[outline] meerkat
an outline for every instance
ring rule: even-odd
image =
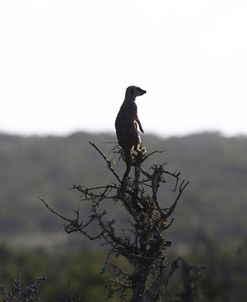
[[[141,123],[138,117],[137,110],[137,106],[135,102],[136,97],[140,96],[146,93],[146,91],[138,87],[134,86],[131,86],[126,89],[125,98],[116,118],[115,126],[118,142],[121,147],[123,151],[126,164],[126,170],[123,179],[127,177],[131,169],[132,159],[131,153],[133,149],[137,152],[143,152],[144,148],[142,147],[141,138],[139,133],[140,131],[144,133]]]

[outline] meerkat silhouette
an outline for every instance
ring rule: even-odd
[[[141,123],[138,117],[137,110],[137,106],[135,102],[136,97],[140,96],[146,93],[146,91],[138,87],[134,86],[131,86],[126,89],[125,98],[123,104],[122,104],[115,121],[115,126],[118,142],[122,149],[124,153],[124,157],[126,164],[126,170],[122,179],[126,179],[131,170],[132,158],[131,154],[133,149],[139,153],[143,153],[146,149],[142,147],[141,138],[139,132],[140,131],[144,133]]]

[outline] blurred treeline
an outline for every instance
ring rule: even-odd
[[[39,275],[45,275],[49,278],[42,284],[42,296],[45,301],[59,301],[59,295],[64,294],[69,280],[75,287],[75,294],[81,297],[86,302],[106,300],[103,282],[107,276],[98,276],[107,252],[80,237],[65,234],[61,222],[44,207],[38,197],[43,198],[64,215],[71,217],[74,209],[81,208],[82,214],[84,208],[79,200],[79,196],[69,189],[74,184],[89,186],[101,185],[113,181],[100,156],[88,145],[89,140],[96,142],[107,154],[117,141],[114,135],[105,134],[76,133],[66,137],[39,137],[35,136],[27,137],[0,134],[0,241],[6,243],[9,248],[0,247],[1,268],[0,273],[0,282],[7,284],[9,274],[16,274],[20,272],[24,283]],[[220,302],[235,301],[243,302],[247,300],[245,289],[247,284],[246,269],[247,200],[247,138],[242,136],[227,138],[217,133],[202,133],[183,137],[163,138],[152,135],[143,135],[143,142],[148,151],[165,150],[161,155],[157,155],[149,161],[149,165],[167,162],[167,169],[180,169],[182,176],[191,182],[175,212],[175,220],[167,236],[173,243],[172,257],[183,255],[192,265],[206,265],[200,289],[206,301]],[[107,208],[113,216],[121,215],[121,208],[116,204]],[[160,200],[164,199],[164,208],[170,199],[161,190]],[[178,284],[174,281],[170,286],[170,291],[174,294],[174,287],[179,292]],[[117,163],[116,169],[123,173],[123,163]],[[94,246],[97,250],[90,250]]]
[[[42,197],[63,214],[70,215],[74,209],[80,206],[79,197],[69,189],[72,184],[81,184],[87,186],[101,185],[113,180],[111,176],[97,152],[88,144],[89,140],[95,141],[106,153],[112,149],[116,140],[115,135],[103,134],[76,133],[66,137],[27,137],[0,135],[0,232],[1,238],[13,244],[23,244],[33,246],[39,245],[60,244],[65,238],[60,222],[51,215],[42,205],[38,197]],[[179,138],[164,139],[151,135],[145,135],[142,140],[149,151],[164,149],[164,153],[153,158],[149,163],[162,163],[166,162],[169,169],[179,169],[185,179],[190,180],[190,184],[177,209],[171,235],[177,242],[184,243],[194,242],[202,234],[221,243],[228,244],[239,242],[247,233],[247,222],[246,218],[247,206],[247,137],[226,138],[217,133],[203,133]],[[119,209],[113,206],[111,210],[114,216]],[[164,201],[164,205],[170,201],[166,197],[160,196]],[[117,167],[120,171],[123,166],[121,162]]]

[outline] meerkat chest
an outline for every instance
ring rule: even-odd
[[[119,110],[122,111],[122,114],[126,120],[131,121],[129,122],[134,122],[136,118],[137,114],[137,107],[135,103],[134,102],[130,102],[132,103],[123,104],[122,108]]]

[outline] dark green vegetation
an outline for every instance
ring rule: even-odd
[[[105,275],[100,277],[99,271],[104,259],[103,254],[96,251],[91,250],[65,253],[60,251],[48,252],[43,250],[15,251],[2,246],[0,249],[1,264],[0,277],[0,283],[3,283],[7,288],[11,288],[10,276],[16,278],[20,273],[20,279],[24,287],[28,284],[35,278],[46,275],[47,279],[41,283],[39,296],[47,302],[64,301],[60,298],[70,294],[70,284],[74,289],[72,295],[73,298],[81,297],[81,301],[97,301],[101,302],[106,300],[104,288]],[[2,300],[0,295],[0,302]]]
[[[80,249],[76,251],[58,251],[49,252],[41,250],[17,251],[11,250],[1,245],[0,250],[1,263],[0,280],[7,288],[11,287],[11,282],[9,282],[9,274],[16,278],[20,271],[20,276],[23,286],[30,284],[30,281],[37,277],[45,275],[47,279],[41,283],[39,296],[41,301],[52,302],[66,301],[105,302],[107,297],[104,288],[107,278],[107,274],[100,275],[100,270],[104,261],[104,253],[96,250]],[[204,242],[192,248],[186,257],[194,266],[204,262],[205,267],[205,271],[201,279],[200,285],[197,289],[198,297],[195,301],[209,302],[245,302],[247,298],[246,287],[246,266],[247,256],[246,254],[247,242],[238,248],[230,251],[223,248],[219,248],[211,242]],[[184,291],[181,284],[181,277],[178,271],[173,276],[167,291],[163,296],[162,301],[181,301],[178,294]],[[71,296],[72,300],[65,300],[66,296]],[[116,297],[112,302],[121,302]],[[76,300],[76,298],[81,298],[81,300]],[[2,297],[0,293],[0,302]]]
[[[88,143],[88,140],[94,141],[104,150],[110,150],[113,145],[105,142],[116,142],[115,136],[104,134],[95,135],[86,133],[77,133],[67,137],[23,137],[0,135],[0,234],[2,238],[12,244],[24,243],[31,246],[39,244],[46,245],[60,244],[66,238],[59,222],[46,210],[38,199],[39,195],[45,199],[53,206],[66,215],[79,206],[78,196],[68,189],[72,184],[80,184],[88,186],[101,185],[111,181],[111,176],[99,156]],[[164,150],[163,154],[157,156],[157,163],[168,161],[168,168],[181,170],[182,176],[191,181],[176,212],[171,236],[181,243],[192,242],[202,235],[222,243],[230,243],[239,241],[246,235],[247,225],[246,215],[247,207],[246,199],[247,193],[246,179],[247,173],[247,138],[243,137],[226,138],[216,133],[206,133],[177,138],[162,139],[155,136],[145,135],[143,141],[148,150]],[[111,209],[113,214],[118,211],[117,207]]]

